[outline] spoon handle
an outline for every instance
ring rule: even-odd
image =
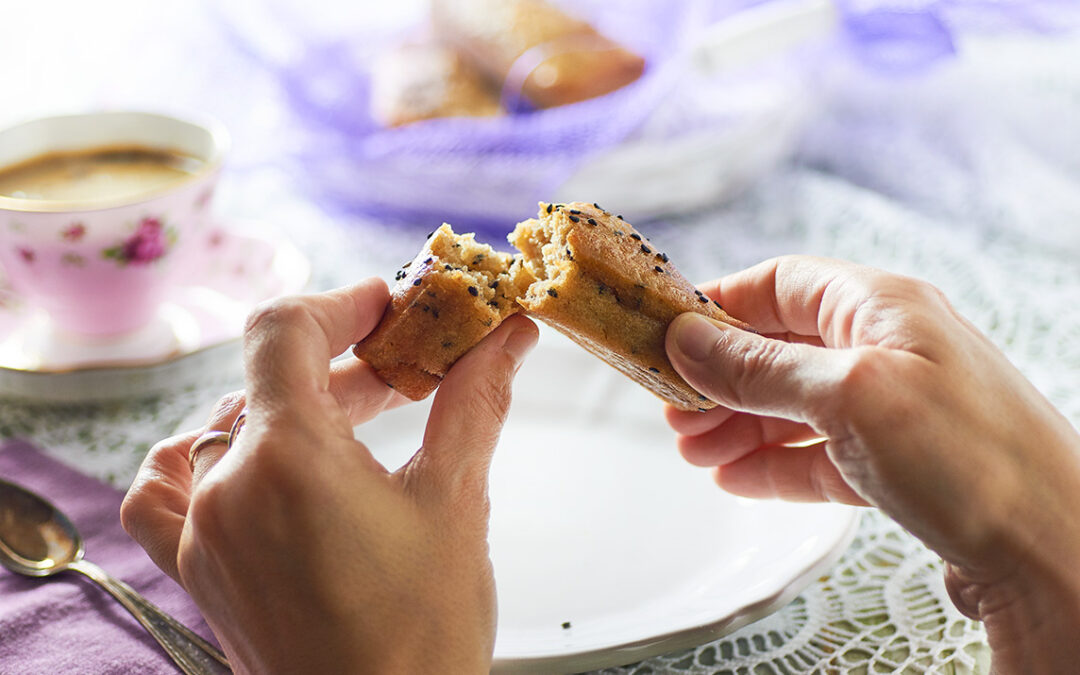
[[[69,565],[68,569],[80,572],[96,582],[119,601],[157,641],[186,675],[223,675],[232,672],[224,655],[212,645],[151,603],[124,582],[113,577],[96,565],[86,560],[80,560]]]

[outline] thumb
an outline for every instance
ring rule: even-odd
[[[736,410],[812,423],[812,411],[831,390],[830,385],[842,371],[841,361],[846,358],[841,352],[811,345],[786,342],[758,335],[695,313],[684,313],[671,322],[666,335],[667,353],[676,371],[695,389],[717,403]]]
[[[471,504],[486,507],[488,468],[511,403],[512,381],[524,358],[537,342],[538,332],[535,323],[516,315],[506,321],[454,364],[439,387],[431,409],[421,449],[410,462],[406,473],[407,479],[424,496],[433,496],[463,505]]]

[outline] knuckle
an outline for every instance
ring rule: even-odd
[[[244,335],[250,335],[263,331],[272,331],[277,326],[291,324],[308,317],[308,307],[300,296],[287,296],[259,304],[248,316],[244,328]]]
[[[501,427],[507,416],[512,396],[512,377],[514,362],[511,356],[505,353],[498,356],[498,361],[489,369],[482,385],[475,388],[471,397],[470,413],[474,415],[476,419],[484,423],[493,423],[497,426]]]
[[[741,403],[739,392],[745,392],[751,387],[757,386],[762,376],[775,371],[777,365],[781,363],[785,357],[786,344],[780,341],[763,338],[746,341],[739,354],[739,358],[732,360],[726,387],[729,398],[737,405]]]
[[[144,510],[146,506],[145,492],[138,486],[133,486],[125,495],[120,508],[120,519],[123,529],[135,540],[139,542]]]
[[[860,416],[860,412],[867,402],[876,399],[875,393],[880,383],[887,378],[887,370],[882,351],[874,347],[856,347],[849,352],[846,366],[831,385],[832,391],[821,400],[827,406],[820,417],[833,419],[843,424],[849,424]]]
[[[213,411],[211,415],[211,421],[219,418],[238,410],[244,406],[245,402],[245,392],[241,390],[231,392],[220,397],[213,407]]]
[[[945,294],[931,283],[918,278],[901,275],[882,273],[878,286],[889,296],[910,302],[916,305],[939,305],[947,302]]]
[[[228,517],[231,512],[228,502],[230,497],[223,481],[205,480],[191,498],[188,510],[187,517],[193,530],[201,541],[208,542],[219,541],[226,537]]]
[[[843,431],[830,430],[829,435],[835,437],[851,436],[862,438],[885,431],[891,434],[904,434],[919,424],[923,414],[919,393],[926,391],[918,357],[907,353],[878,347],[861,347],[851,350],[851,357],[846,368],[834,385],[834,392],[823,398],[832,402],[831,408],[825,412],[824,418],[831,418],[844,427]]]
[[[174,439],[165,439],[157,443],[148,451],[146,459],[125,495],[120,508],[120,519],[123,529],[136,540],[140,541],[146,519],[146,514],[155,507],[159,500],[155,495],[155,489],[158,485],[158,470],[154,468],[157,464],[156,458],[173,450]]]

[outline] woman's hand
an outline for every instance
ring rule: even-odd
[[[1080,659],[1080,481],[1080,435],[983,335],[956,313],[939,291],[925,283],[852,264],[805,257],[788,257],[769,261],[702,287],[703,291],[765,335],[755,335],[689,313],[678,318],[667,332],[667,349],[673,365],[691,385],[721,405],[703,414],[667,409],[669,423],[680,433],[679,450],[693,464],[716,467],[716,481],[729,492],[750,497],[870,504],[881,508],[945,559],[947,590],[962,613],[985,621],[997,672],[1069,672]]]
[[[247,423],[232,447],[209,445],[189,468],[187,450],[202,432],[229,429],[245,402],[243,394],[223,398],[205,429],[163,441],[147,457],[121,509],[124,526],[161,568],[180,582],[195,599],[237,672],[488,672],[495,629],[495,591],[487,544],[487,476],[492,454],[508,409],[513,376],[538,337],[534,324],[518,316],[507,321],[452,367],[436,395],[420,449],[404,468],[390,474],[353,435],[353,426],[404,400],[379,380],[364,362],[349,360],[331,367],[330,360],[370,332],[381,317],[389,295],[382,281],[372,280],[326,294],[277,300],[253,312],[244,335]]]

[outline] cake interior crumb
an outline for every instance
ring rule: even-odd
[[[573,226],[567,216],[558,210],[548,216],[542,208],[543,218],[527,220],[519,224],[509,238],[511,244],[521,251],[521,259],[525,269],[535,281],[526,287],[526,299],[538,298],[547,295],[556,296],[551,293],[569,273],[573,264],[573,250],[566,237]]]
[[[433,235],[429,241],[429,247],[434,259],[431,264],[444,272],[460,275],[469,285],[471,294],[487,303],[495,303],[502,311],[515,309],[515,299],[524,290],[520,286],[520,270],[523,264],[520,257],[497,251],[490,246],[476,241],[473,233],[455,234],[449,224],[443,224]]]

